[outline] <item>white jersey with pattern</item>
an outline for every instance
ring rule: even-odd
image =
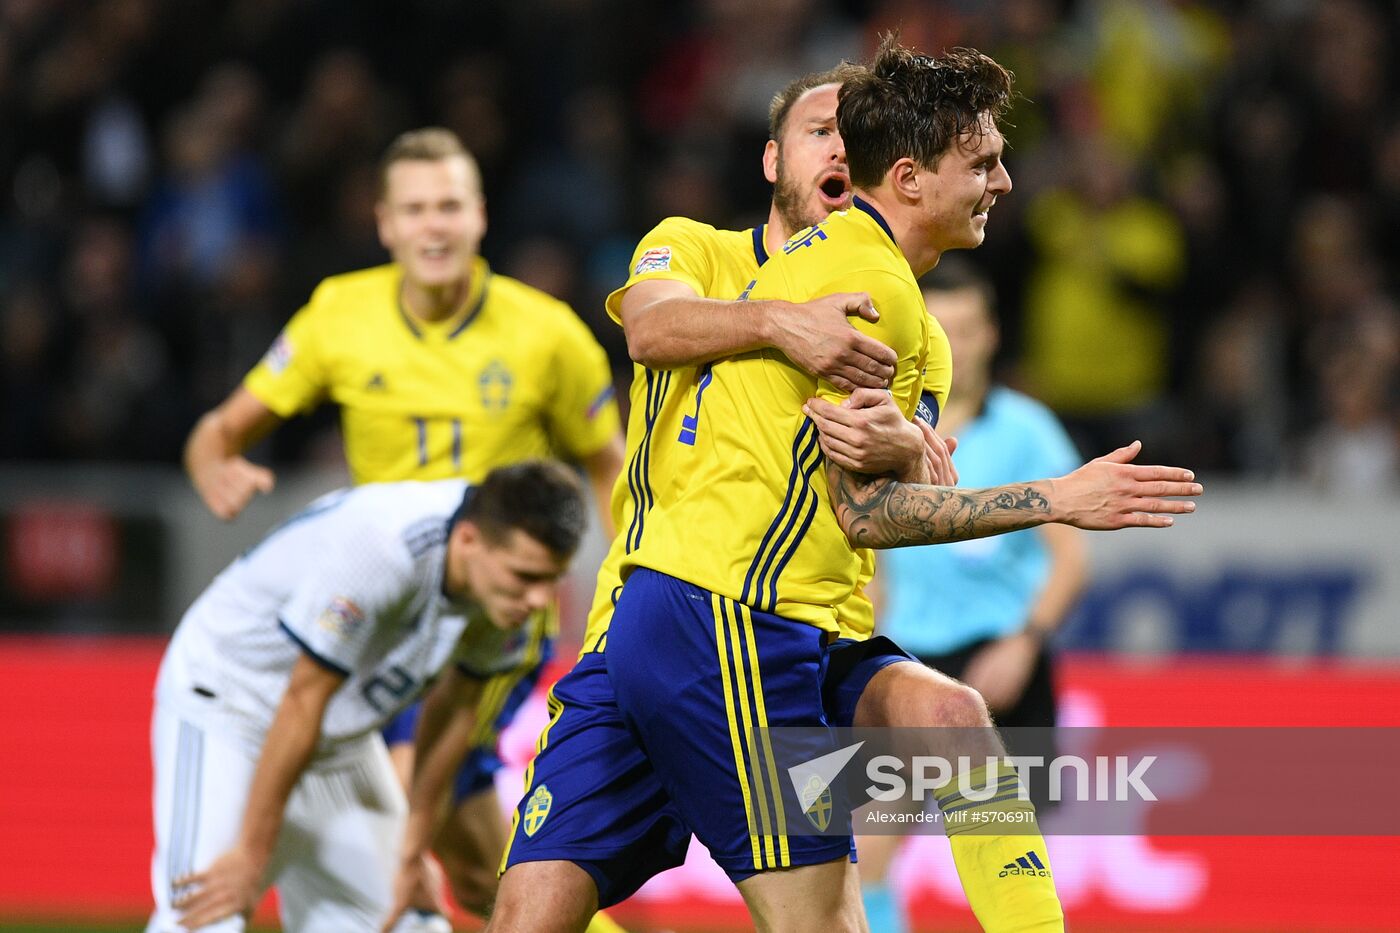
[[[322,724],[322,751],[377,729],[419,695],[425,686],[454,657],[469,674],[494,673],[519,661],[526,634],[497,630],[476,605],[453,601],[442,592],[448,525],[469,487],[462,479],[365,485],[327,494],[281,525],[222,572],[186,612],[163,659],[157,690],[159,702],[208,723],[213,717],[260,745],[287,685],[294,662],[303,653],[347,678],[329,702]]]

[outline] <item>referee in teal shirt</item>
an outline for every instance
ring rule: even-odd
[[[940,671],[963,680],[983,694],[999,726],[1054,726],[1053,676],[1046,643],[1072,607],[1087,580],[1083,531],[1064,525],[1046,525],[1020,532],[958,543],[888,550],[880,554],[881,631]],[[991,364],[999,340],[990,285],[971,266],[947,259],[921,283],[927,305],[947,333],[953,353],[954,385],[937,425],[941,434],[958,438],[954,459],[960,486],[974,488],[1067,474],[1083,462],[1065,431],[1049,408],[1025,395],[991,382]]]

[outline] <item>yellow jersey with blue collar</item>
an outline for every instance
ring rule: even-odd
[[[447,320],[426,323],[408,314],[401,301],[402,269],[392,264],[327,278],[293,317],[263,359],[245,378],[244,386],[278,416],[289,418],[329,400],[340,405],[347,462],[354,483],[460,477],[479,483],[492,468],[535,457],[582,458],[599,451],[618,430],[619,422],[607,357],[587,327],[567,305],[520,282],[493,273],[479,257],[473,263],[469,292],[461,308]]]
[[[814,394],[839,403],[845,395],[802,371],[774,349],[751,352],[701,367],[684,403],[680,443],[668,452],[674,480],[646,513],[646,532],[637,547],[627,549],[620,568],[623,578],[633,567],[648,567],[748,605],[839,633],[838,608],[855,594],[866,560],[850,546],[832,511],[816,428],[801,412],[802,403]],[[854,325],[895,349],[898,359],[890,391],[906,416],[913,417],[919,405],[932,325],[915,278],[882,216],[859,198],[855,206],[797,234],[760,269],[744,298],[804,301],[835,292],[867,292],[882,316],[876,324],[853,318]]]
[[[602,649],[622,583],[622,562],[627,554],[639,547],[647,530],[647,517],[658,496],[671,496],[684,478],[675,468],[685,463],[676,450],[688,435],[685,404],[695,393],[702,368],[693,367],[656,371],[634,363],[626,441],[625,466],[614,487],[610,505],[616,536],[600,569],[583,642],[583,653]],[[607,298],[607,311],[620,325],[622,297],[636,284],[651,280],[679,281],[689,286],[698,296],[726,300],[736,300],[753,281],[767,257],[762,226],[743,231],[721,230],[687,218],[671,217],[660,222],[640,242],[633,254],[629,279]]]

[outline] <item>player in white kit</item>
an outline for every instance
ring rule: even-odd
[[[414,699],[450,660],[466,678],[486,678],[519,662],[533,628],[522,624],[535,612],[546,610],[583,531],[585,508],[579,481],[560,464],[528,462],[494,471],[479,487],[457,480],[370,485],[328,494],[276,529],[222,572],[187,611],[168,647],[158,677],[152,730],[156,845],[151,874],[156,905],[147,933],[203,928],[240,932],[268,883],[278,888],[283,926],[290,931],[377,931],[388,910],[407,808],[378,729]]]

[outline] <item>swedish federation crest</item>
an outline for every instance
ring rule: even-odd
[[[818,833],[827,833],[833,817],[833,795],[830,788],[865,742],[861,741],[787,768],[792,789],[805,816]],[[824,745],[830,741],[830,733],[824,726],[820,731],[813,729],[784,729],[771,731],[783,753],[809,754],[815,746],[812,739],[817,739]],[[843,817],[838,829],[846,827]]]
[[[532,837],[545,821],[551,809],[553,797],[546,785],[542,784],[530,795],[525,807],[523,817],[523,827],[527,837]]]
[[[832,797],[828,784],[817,775],[812,774],[801,790],[799,799],[804,809],[804,814],[812,825],[820,832],[825,832],[830,824],[832,809]]]
[[[488,411],[502,411],[509,406],[514,383],[514,378],[511,372],[500,359],[493,359],[482,371],[478,377],[478,385],[482,407]]]

